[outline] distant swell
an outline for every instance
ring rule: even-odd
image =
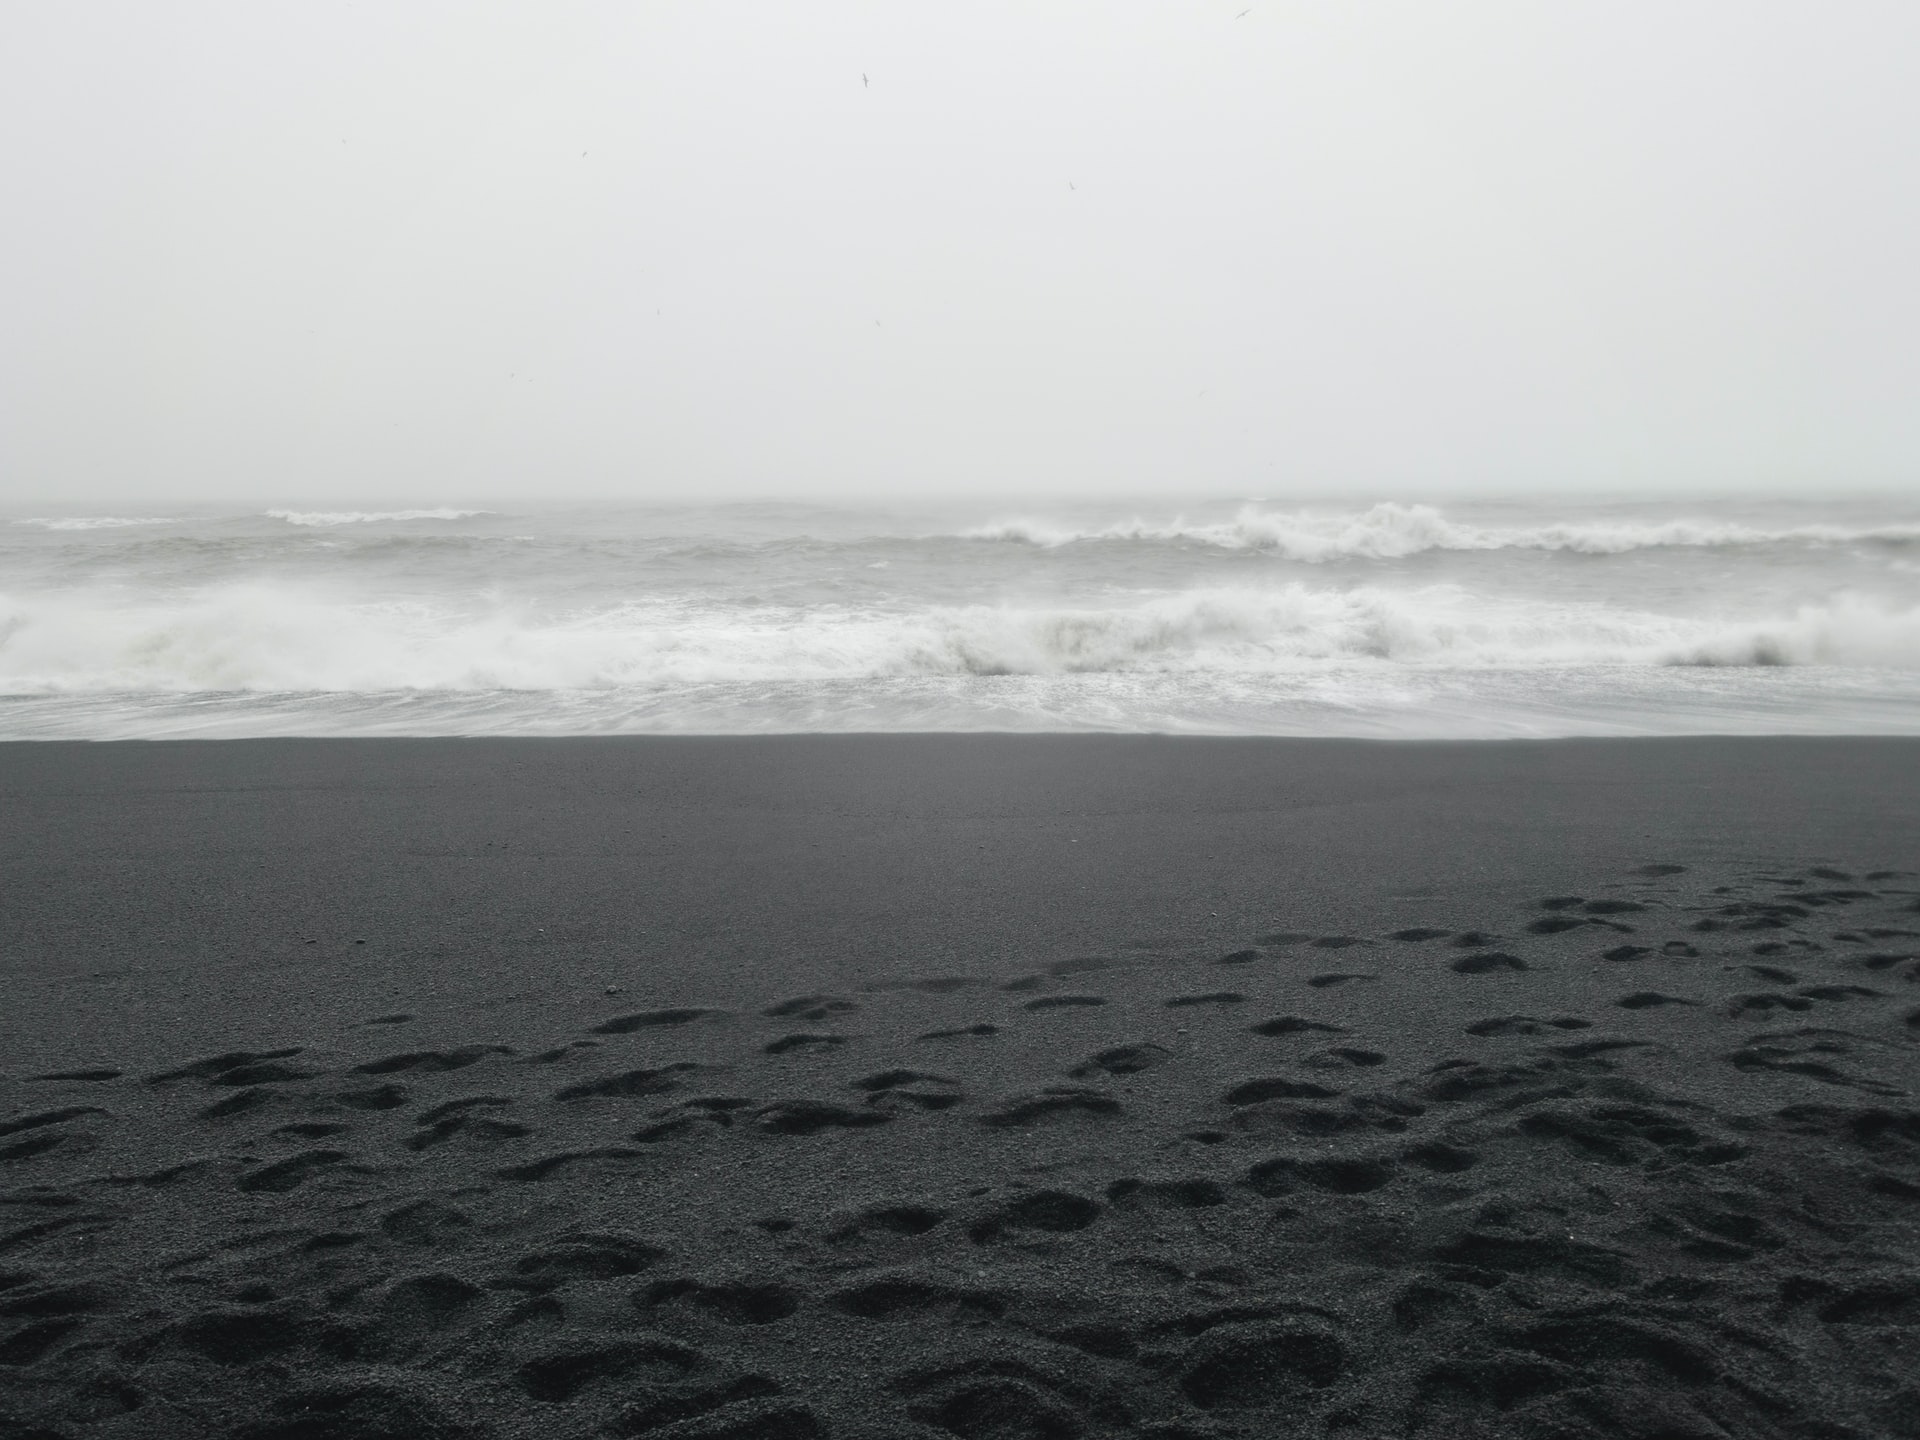
[[[319,527],[358,524],[430,520],[447,521],[476,517],[493,513],[488,511],[439,508],[435,509],[414,509],[386,512],[300,512],[280,509],[266,511],[267,516],[298,526]]]
[[[75,516],[71,517],[29,517],[10,521],[14,525],[56,531],[77,531],[161,525],[177,523],[172,517]]]
[[[1661,547],[1699,548],[1772,545],[1909,544],[1920,542],[1920,525],[1897,525],[1863,528],[1817,525],[1770,530],[1722,521],[1682,519],[1656,522],[1594,520],[1519,527],[1478,526],[1454,522],[1430,506],[1383,503],[1359,513],[1323,514],[1306,511],[1268,511],[1246,505],[1230,520],[1206,523],[1133,521],[1081,528],[1041,519],[1008,519],[966,532],[966,538],[1021,543],[1050,548],[1089,542],[1153,541],[1272,551],[1284,558],[1312,564],[1348,559],[1399,559],[1430,550],[1481,551],[1516,549],[1610,555]]]

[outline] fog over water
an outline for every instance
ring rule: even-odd
[[[1920,9],[1901,3],[1302,3],[670,4],[111,4],[10,6],[0,18],[0,315],[0,462],[17,497],[238,499],[266,509],[335,500],[388,509],[563,495],[633,502],[1015,495],[1196,499],[1261,493],[1402,500],[1477,494],[1910,490],[1920,456],[1920,295],[1911,260],[1920,250]]]
[[[1901,4],[1297,3],[451,5],[12,7],[0,25],[0,732],[0,736],[1011,728],[1413,735],[1920,730],[1920,165],[1920,10]]]

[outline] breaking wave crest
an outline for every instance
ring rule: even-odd
[[[130,607],[106,591],[0,598],[0,694],[420,691],[551,691],[653,686],[971,676],[1281,676],[1357,666],[1377,671],[1821,665],[1920,670],[1920,613],[1848,598],[1778,616],[1709,621],[1577,603],[1556,606],[1492,599],[1446,585],[1413,590],[1315,587],[1213,588],[1141,598],[1106,607],[959,605],[903,612],[845,606],[706,605],[683,600],[636,600],[574,612],[395,600],[369,604],[278,582],[227,584]]]
[[[1859,528],[1812,524],[1771,530],[1727,521],[1696,519],[1646,521],[1598,519],[1514,527],[1475,525],[1450,520],[1435,507],[1387,502],[1357,513],[1335,514],[1263,510],[1250,504],[1226,521],[1154,523],[1141,519],[1082,528],[1041,519],[1008,519],[968,531],[965,538],[1020,543],[1048,548],[1091,542],[1155,541],[1275,552],[1283,558],[1312,564],[1351,559],[1400,559],[1430,550],[1479,551],[1515,549],[1611,555],[1642,549],[1780,545],[1909,544],[1920,542],[1920,525],[1893,525]]]
[[[413,509],[385,512],[299,512],[282,509],[268,510],[267,516],[293,525],[307,527],[327,527],[340,525],[431,520],[450,521],[476,517],[495,513],[483,510],[438,508],[434,509]]]

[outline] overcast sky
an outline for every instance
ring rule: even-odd
[[[1895,3],[1193,0],[1189,3],[425,3],[295,4],[17,0],[0,9],[0,487],[20,498],[408,498],[1092,494],[1421,496],[1459,492],[1879,488],[1920,486],[1920,6]]]

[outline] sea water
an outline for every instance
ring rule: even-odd
[[[754,733],[793,731],[1105,731],[1430,737],[1717,733],[1920,733],[1920,501],[1313,504],[1274,497],[1204,504],[559,506],[18,509],[0,516],[0,738],[408,734]]]

